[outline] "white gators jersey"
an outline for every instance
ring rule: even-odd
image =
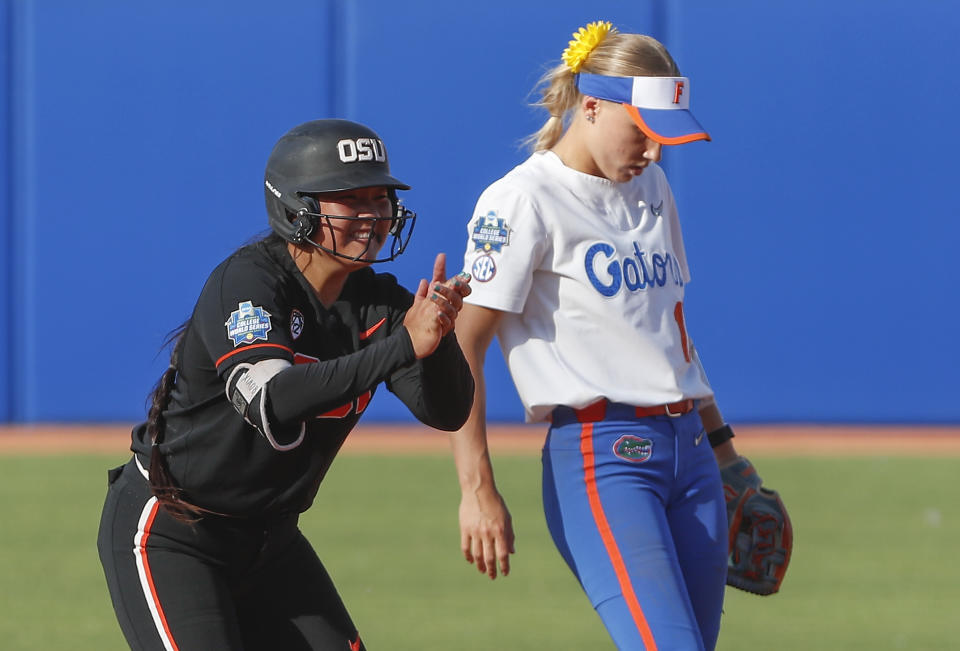
[[[529,421],[544,420],[557,404],[581,408],[603,397],[615,402],[646,406],[713,396],[686,331],[683,314],[684,287],[690,278],[673,194],[661,168],[654,164],[629,182],[617,183],[567,168],[553,152],[538,152],[483,191],[469,226],[464,268],[474,275],[469,303],[505,312],[497,336]]]

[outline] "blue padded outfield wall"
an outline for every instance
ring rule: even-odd
[[[742,0],[607,1],[541,0],[451,3],[386,0],[211,0],[134,3],[117,0],[0,0],[0,298],[0,422],[110,422],[142,419],[146,395],[166,364],[165,335],[188,317],[206,275],[222,258],[266,227],[261,185],[264,162],[275,140],[294,124],[320,117],[343,117],[371,124],[387,143],[396,175],[414,185],[404,198],[420,215],[412,244],[402,259],[386,267],[408,285],[429,274],[434,254],[443,250],[458,267],[473,204],[483,188],[527,156],[517,143],[545,117],[529,107],[531,89],[547,64],[556,63],[573,30],[591,20],[610,19],[624,31],[648,32],[664,41],[693,85],[693,107],[714,141],[666,150],[664,164],[678,199],[694,279],[687,289],[687,320],[728,420],[733,422],[960,423],[957,281],[960,87],[955,80],[960,4],[935,0],[810,0],[792,4]],[[496,346],[488,358],[491,421],[519,421],[523,413]],[[409,422],[403,406],[384,390],[369,409],[366,420]]]

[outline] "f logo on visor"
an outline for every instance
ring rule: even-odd
[[[679,105],[681,96],[683,95],[683,91],[685,83],[683,80],[677,80],[675,83],[674,101],[672,102]]]

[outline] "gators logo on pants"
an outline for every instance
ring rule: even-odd
[[[653,442],[649,439],[639,437],[631,435],[622,435],[616,442],[613,447],[614,454],[618,457],[631,462],[639,463],[649,460],[652,454]]]

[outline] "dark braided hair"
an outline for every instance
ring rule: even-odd
[[[168,335],[164,347],[175,341],[171,355],[170,364],[158,380],[151,394],[147,422],[147,429],[152,445],[148,474],[151,491],[163,508],[176,519],[186,523],[197,522],[204,514],[216,513],[192,504],[184,499],[182,490],[171,477],[168,465],[165,457],[158,447],[164,440],[166,425],[163,413],[169,404],[171,393],[175,384],[180,353],[189,320]]]
[[[150,405],[147,420],[147,432],[152,443],[148,474],[151,491],[163,508],[176,519],[188,523],[196,522],[205,514],[227,516],[227,514],[202,508],[187,501],[183,496],[183,490],[172,477],[165,457],[159,448],[164,439],[166,424],[163,413],[168,406],[177,375],[180,355],[186,331],[190,323],[189,319],[167,335],[162,347],[165,348],[173,342],[170,363],[155,385],[149,398]],[[268,241],[279,242],[283,240],[273,232],[256,236],[246,244],[235,251],[234,256],[248,246],[264,246]]]

